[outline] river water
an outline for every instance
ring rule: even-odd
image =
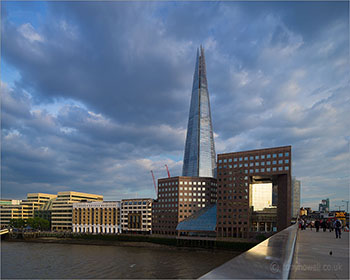
[[[92,278],[96,279],[107,278],[188,278],[197,278],[237,255],[238,253],[230,251],[216,251],[197,249],[189,249],[170,247],[130,247],[108,246],[64,244],[15,242],[1,241],[1,278],[37,279],[41,278],[72,279]]]

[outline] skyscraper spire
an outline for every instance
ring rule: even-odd
[[[212,125],[210,106],[209,95],[207,83],[204,49],[200,45],[200,49],[197,49],[197,57],[194,76],[190,109],[185,149],[182,176],[200,177],[215,177],[216,163],[215,156],[215,149]]]

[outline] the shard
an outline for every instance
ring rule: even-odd
[[[216,158],[213,133],[210,106],[209,95],[207,82],[204,50],[201,45],[200,50],[197,50],[197,57],[194,76],[188,124],[187,133],[184,156],[183,169],[182,176],[200,177],[216,177]]]

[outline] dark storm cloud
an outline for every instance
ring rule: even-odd
[[[38,98],[48,100],[60,97],[77,99],[97,111],[124,122],[162,123],[162,119],[167,118],[169,122],[177,124],[179,120],[185,120],[184,114],[188,109],[181,105],[187,104],[179,97],[179,93],[186,90],[183,81],[190,81],[188,66],[194,64],[193,49],[189,61],[187,45],[181,51],[181,43],[168,41],[161,33],[161,29],[156,22],[149,21],[140,10],[139,5],[120,5],[116,3],[90,3],[85,5],[53,3],[49,13],[50,21],[46,26],[41,28],[37,39],[28,40],[29,36],[35,37],[33,28],[30,24],[25,28],[19,28],[7,21],[4,22],[4,34],[10,34],[4,42],[3,51],[5,59],[17,67],[21,75],[20,85],[29,91],[35,92]],[[55,15],[57,5],[61,12]]]
[[[313,207],[327,193],[330,185],[339,191],[330,198],[336,200],[348,194],[342,178],[346,177],[347,146],[349,141],[348,52],[348,2],[212,2],[203,4],[199,2],[146,2],[49,2],[32,6],[4,3],[2,11],[2,57],[6,63],[18,71],[18,78],[11,84],[2,86],[3,194],[22,198],[26,192],[44,191],[77,190],[103,194],[113,199],[136,195],[153,196],[152,180],[149,172],[152,168],[158,177],[165,177],[164,163],[168,164],[173,175],[180,174],[196,51],[199,44],[204,43],[217,153],[284,145],[293,145],[293,174],[302,179],[304,200]],[[20,19],[13,14],[27,15]]]

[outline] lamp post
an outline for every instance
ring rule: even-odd
[[[340,208],[344,206],[345,205],[339,205],[341,206],[335,205],[334,206],[334,207],[338,207],[339,209],[338,211],[340,212]]]

